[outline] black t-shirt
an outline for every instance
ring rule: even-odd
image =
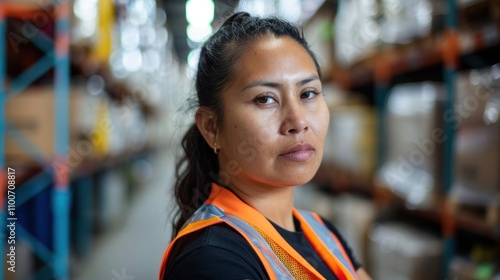
[[[170,279],[176,280],[189,279],[211,279],[215,280],[244,279],[269,279],[265,269],[259,258],[250,245],[239,233],[223,222],[197,231],[183,237],[178,240],[171,251],[163,280]],[[300,222],[294,218],[296,232],[290,232],[271,222],[282,237],[323,276],[327,279],[337,279],[314,249],[305,236],[300,226]],[[354,257],[351,250],[337,230],[331,223],[322,218],[329,230],[333,232],[342,244],[356,271],[361,265]]]

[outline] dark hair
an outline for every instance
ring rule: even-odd
[[[320,67],[314,54],[310,49],[301,32],[292,24],[276,17],[262,18],[251,16],[247,13],[241,12],[232,15],[222,25],[205,43],[201,49],[196,78],[196,88],[198,100],[197,106],[205,107],[213,111],[215,115],[217,128],[221,127],[223,116],[223,109],[221,95],[224,88],[234,76],[234,67],[238,59],[251,44],[266,36],[282,37],[287,36],[299,43],[311,55],[320,76]],[[219,165],[217,157],[212,149],[206,142],[196,125],[193,124],[182,139],[182,145],[185,155],[177,162],[176,171],[175,196],[179,208],[177,217],[173,224],[173,237],[179,232],[183,225],[196,209],[202,205],[209,196],[212,182],[218,182]]]

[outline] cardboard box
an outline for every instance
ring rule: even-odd
[[[55,124],[56,120],[54,87],[49,86],[32,87],[9,100],[6,105],[7,134],[5,147],[6,159],[9,164],[24,165],[32,165],[36,163],[32,154],[44,161],[51,160],[56,156],[55,141]],[[69,144],[67,148],[68,152],[72,150],[75,157],[81,158],[92,154],[88,150],[93,148],[88,145],[90,141],[83,141],[82,134],[93,126],[93,112],[87,110],[92,107],[92,101],[96,98],[86,93],[84,89],[80,87],[73,87],[70,91],[70,97],[68,107],[69,126],[68,130]],[[32,153],[28,154],[25,147],[22,143],[29,143]],[[23,137],[17,137],[16,135],[23,135]]]

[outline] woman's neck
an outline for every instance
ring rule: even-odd
[[[292,211],[293,207],[293,187],[273,187],[257,185],[248,186],[247,184],[244,185],[240,183],[229,184],[229,189],[239,197],[243,201],[264,215],[265,217],[284,229],[291,231],[295,231],[295,226],[293,220],[293,215]]]

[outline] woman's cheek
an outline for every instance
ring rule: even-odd
[[[238,150],[244,158],[246,162],[251,162],[262,156],[262,155],[266,153],[265,148],[266,148],[266,144],[261,137],[261,134],[257,133],[251,133],[245,135],[238,145]]]
[[[320,128],[321,132],[320,132],[323,137],[326,137],[326,135],[329,123],[330,117],[329,110],[327,106],[323,103],[321,107],[321,110],[317,110],[322,113],[320,113],[320,120],[321,126]]]

